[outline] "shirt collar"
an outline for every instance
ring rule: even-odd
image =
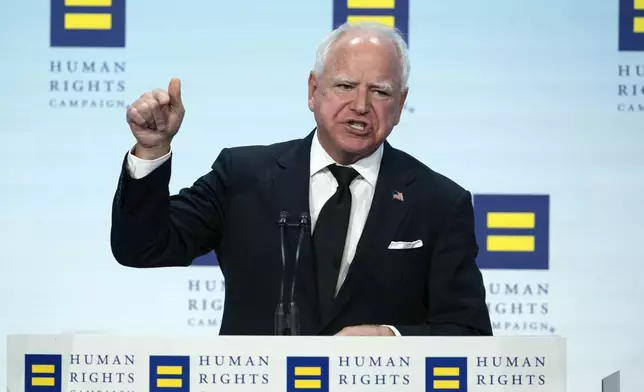
[[[382,143],[375,152],[349,166],[355,169],[371,186],[375,188],[383,153],[383,147]],[[318,138],[317,129],[313,137],[310,155],[310,176],[312,176],[323,169],[332,164],[337,164],[333,159],[320,144]]]

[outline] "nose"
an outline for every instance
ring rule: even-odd
[[[360,114],[366,114],[369,110],[370,104],[369,93],[368,89],[363,87],[359,87],[354,90],[355,94],[353,101],[352,99],[351,109]]]

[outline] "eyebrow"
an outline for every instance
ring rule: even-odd
[[[347,77],[340,76],[332,78],[333,84],[347,84],[354,85],[358,84],[358,82]],[[390,92],[394,92],[394,88],[392,83],[385,82],[372,84],[369,86],[371,87]]]

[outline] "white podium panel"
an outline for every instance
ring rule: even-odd
[[[8,392],[203,392],[316,391],[363,392],[392,391],[427,392],[528,391],[566,392],[566,352],[564,339],[548,337],[375,337],[214,337],[209,339],[185,337],[153,337],[90,335],[10,335],[7,340]]]

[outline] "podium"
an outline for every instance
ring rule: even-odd
[[[9,335],[7,342],[7,392],[260,392],[327,391],[360,392],[395,391],[426,392],[529,391],[566,392],[566,354],[565,339],[557,337],[324,337],[302,336],[219,336],[213,337],[163,336],[61,335]]]

